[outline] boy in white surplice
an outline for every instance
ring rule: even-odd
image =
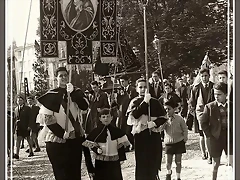
[[[101,122],[95,129],[94,128],[87,137],[87,140],[83,144],[83,146],[87,147],[93,150],[94,154],[95,162],[95,175],[94,180],[123,180],[122,176],[121,167],[120,161],[126,160],[125,147],[129,146],[130,144],[128,140],[126,135],[118,127],[114,127],[110,124],[113,118],[110,110],[105,108],[99,112],[99,118]]]

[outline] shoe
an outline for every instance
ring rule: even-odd
[[[40,148],[37,148],[33,151],[36,152],[40,152],[41,151]]]
[[[202,154],[202,159],[205,160],[207,159],[207,155],[205,153],[203,156]]]
[[[27,156],[30,157],[34,156],[33,152],[32,152]]]
[[[166,180],[171,180],[171,174],[167,174],[166,176]]]
[[[179,177],[177,180],[181,180]]]
[[[24,152],[29,153],[29,149],[28,149]]]
[[[19,155],[15,154],[13,156],[14,159],[19,159]]]
[[[208,164],[212,164],[212,158],[209,158],[208,160]]]

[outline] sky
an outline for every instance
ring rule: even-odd
[[[24,45],[25,37],[27,29],[27,24],[31,0],[7,0],[6,3],[6,42],[8,47],[14,39],[16,41],[17,45],[18,46],[22,46]],[[39,4],[40,0],[32,0],[32,5],[30,17],[29,25],[26,42],[29,44],[30,43],[34,43],[34,40],[39,38],[36,35],[36,30],[38,26],[38,23],[37,18],[39,18],[40,14],[40,6]]]

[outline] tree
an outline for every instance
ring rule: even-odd
[[[41,95],[47,92],[49,88],[47,78],[48,78],[48,74],[46,70],[45,69],[45,63],[44,59],[40,57],[41,53],[40,50],[40,46],[36,40],[35,43],[35,54],[37,58],[33,65],[33,69],[35,73],[34,74],[34,90],[36,94],[40,96]]]
[[[164,73],[166,75],[182,71],[189,72],[201,65],[201,62],[206,52],[209,51],[209,56],[212,62],[218,64],[227,59],[227,0],[170,0],[152,0],[149,1],[146,9],[148,42],[149,66],[153,69],[158,66],[157,54],[154,49],[152,43],[154,35],[157,35],[161,42],[161,57]],[[140,51],[140,56],[144,58],[143,17],[142,9],[139,5],[139,1],[124,1],[124,6],[122,14],[122,25],[126,31],[126,34],[132,47],[137,47]]]

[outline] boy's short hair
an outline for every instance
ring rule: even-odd
[[[227,94],[228,90],[228,85],[222,82],[217,82],[219,83],[214,84],[213,88],[217,90],[219,90],[223,92],[225,94]]]
[[[206,72],[209,76],[210,74],[210,73],[209,69],[205,68],[201,68],[203,69],[200,69],[199,73],[202,74]]]
[[[108,115],[109,113],[112,117],[113,115],[112,110],[108,108],[104,108],[100,110],[98,114],[100,118],[102,115]]]
[[[63,71],[67,72],[68,75],[68,71],[67,71],[66,67],[60,67],[56,69],[58,70],[55,71],[55,76],[57,77],[59,72],[62,71]]]
[[[226,75],[227,78],[227,71],[226,70],[222,70],[218,72],[218,75],[223,75],[221,74]]]
[[[99,83],[97,81],[93,81],[92,80],[91,85],[94,85],[99,86]]]
[[[137,78],[136,85],[137,87],[138,83],[143,82],[147,83],[145,78],[140,78],[138,80]]]
[[[170,100],[166,100],[164,103],[164,105],[169,106],[173,108],[176,108],[178,106],[176,102],[175,103],[173,99],[168,99]]]
[[[123,79],[127,81],[129,80],[129,77],[127,75],[123,75],[119,77],[119,79]]]

